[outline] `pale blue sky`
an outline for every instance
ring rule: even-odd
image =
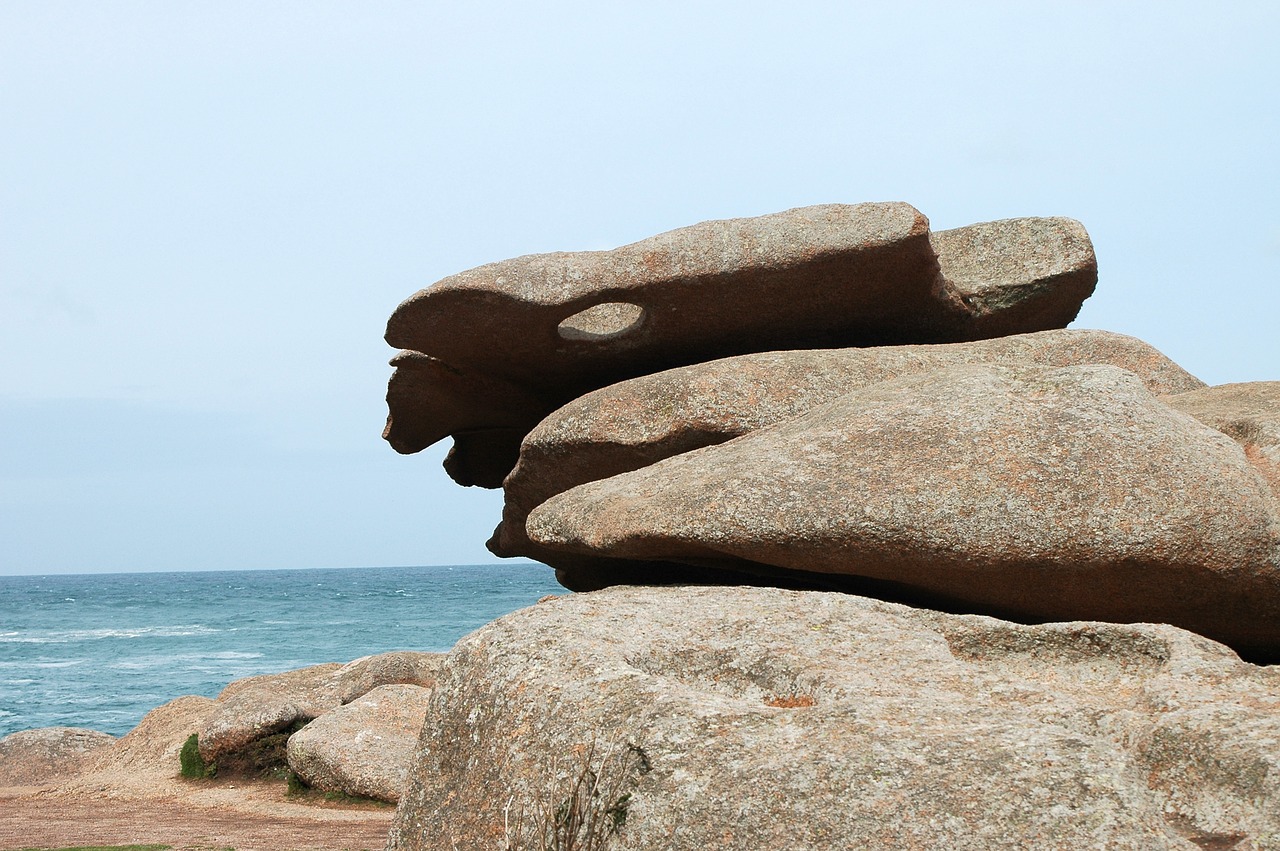
[[[1099,255],[1100,287],[1075,324],[1142,336],[1209,383],[1280,379],[1280,144],[1280,5],[1269,3],[718,3],[78,2],[0,0],[0,550],[0,573],[443,564],[491,561],[483,545],[500,513],[500,494],[453,486],[439,466],[445,446],[402,458],[380,440],[390,351],[380,337],[398,301],[439,278],[482,263],[532,252],[610,247],[705,219],[756,215],[814,203],[902,200],[918,206],[938,229],[1017,215],[1068,215],[1085,222]]]

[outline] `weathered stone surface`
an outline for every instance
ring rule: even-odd
[[[543,420],[524,440],[519,462],[505,483],[504,517],[488,547],[499,556],[530,556],[560,569],[560,579],[570,588],[589,590],[619,571],[616,566],[535,546],[524,533],[527,513],[553,495],[584,483],[639,469],[671,456],[718,443],[798,415],[856,389],[888,380],[964,364],[1034,364],[1044,366],[1111,364],[1134,372],[1153,393],[1181,393],[1206,386],[1146,343],[1120,334],[1089,330],[1057,330],[968,343],[760,353],[719,360],[661,372],[606,387],[572,401]]]
[[[973,316],[973,338],[988,338],[1064,327],[1075,319],[1083,301],[1091,295],[1097,282],[1097,266],[1092,244],[1082,224],[1069,218],[1022,218],[983,223],[932,234],[931,241],[948,285],[958,292]]]
[[[255,676],[234,681],[219,694],[216,705],[199,730],[199,749],[202,757],[210,762],[225,754],[239,750],[255,740],[282,731],[296,722],[310,720],[342,704],[333,681],[333,675],[344,666],[337,663],[328,663],[279,674]]]
[[[394,851],[496,847],[513,815],[558,806],[592,742],[638,746],[631,759],[604,763],[631,797],[618,848],[712,851],[716,849],[1082,849],[1280,849],[1280,670],[1248,666],[1218,644],[1166,625],[1079,623],[1020,626],[979,616],[953,616],[835,593],[690,587],[666,589],[621,588],[557,598],[500,619],[459,642],[441,674],[388,845]]]
[[[1163,400],[1172,407],[1187,413],[1239,442],[1243,447],[1247,458],[1266,478],[1276,496],[1280,500],[1280,382],[1251,382],[1215,386],[1167,397]]]
[[[339,699],[344,705],[377,688],[390,685],[409,685],[430,687],[434,685],[436,675],[446,654],[415,651],[391,651],[354,660],[338,670],[334,676]]]
[[[1109,365],[1059,368],[963,366],[871,385],[777,425],[561,493],[531,512],[525,527],[535,543],[576,553],[746,568],[759,563],[788,570],[865,577],[911,591],[932,606],[1030,620],[1156,621],[1192,629],[1256,657],[1280,657],[1280,528],[1269,489],[1235,441],[1158,401],[1132,373]]]
[[[925,217],[906,203],[813,206],[757,218],[706,222],[659,235],[615,250],[531,255],[482,266],[442,280],[402,302],[388,322],[387,337],[390,345],[427,354],[458,368],[469,368],[535,388],[598,380],[617,373],[650,371],[649,363],[700,361],[723,347],[750,345],[730,338],[757,334],[766,347],[798,335],[847,336],[850,326],[869,334],[891,336],[897,328],[924,328],[935,333],[954,334],[964,312],[939,291],[938,270]],[[576,331],[561,333],[561,323],[602,303],[636,306],[620,333],[608,334],[601,323],[574,323]],[[931,305],[933,316],[916,316]]]
[[[407,651],[394,651],[358,659],[346,664],[328,663],[283,673],[244,678],[228,685],[219,695],[215,705],[199,728],[200,755],[208,762],[224,754],[239,750],[251,742],[283,730],[298,722],[310,721],[383,685],[395,684],[432,685],[442,654]]]
[[[515,459],[520,439],[541,417],[579,394],[626,378],[728,355],[780,349],[954,341],[1066,324],[1092,290],[1097,268],[1083,228],[1069,220],[1009,220],[936,235],[936,242],[955,271],[940,267],[924,216],[905,203],[813,206],[756,218],[706,222],[609,251],[531,255],[484,266],[442,280],[400,304],[388,323],[387,341],[402,350],[388,393],[390,414],[384,436],[398,452],[415,452],[447,433],[466,438],[455,444],[448,470],[461,483],[497,487]],[[999,274],[983,277],[974,253],[982,253]]]
[[[290,768],[309,785],[327,791],[334,791],[392,802],[398,802],[406,773],[423,723],[431,690],[417,685],[386,685],[375,689],[349,704],[329,712],[292,735],[288,742],[288,760]]]
[[[387,402],[391,415],[383,435],[399,453],[413,453],[453,434],[511,432],[523,436],[530,421],[535,422],[548,412],[549,401],[507,380],[450,366],[437,358],[411,351],[401,351],[390,362],[396,368],[388,385]]]
[[[63,781],[82,772],[91,761],[94,754],[116,742],[115,736],[88,729],[68,727],[48,727],[15,732],[0,739],[0,787],[34,785]]]

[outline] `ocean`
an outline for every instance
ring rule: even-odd
[[[345,662],[370,654],[399,649],[446,651],[462,636],[501,615],[532,604],[545,594],[564,593],[550,569],[533,563],[465,566],[33,576],[0,576],[0,737],[19,730],[50,726],[85,727],[121,736],[153,708],[187,693],[214,697],[232,679],[330,662]]]

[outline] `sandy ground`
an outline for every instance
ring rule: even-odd
[[[0,787],[0,849],[51,848],[92,844],[166,844],[178,849],[261,851],[381,851],[394,811],[392,807],[337,805],[318,799],[302,803],[286,797],[283,782],[241,782],[232,784],[187,783],[149,790],[82,787],[78,788]]]

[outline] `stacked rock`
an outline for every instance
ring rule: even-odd
[[[1067,620],[1154,621],[1190,628],[1258,660],[1280,656],[1280,382],[1208,388],[1146,343],[1104,331],[1064,331],[1097,283],[1096,259],[1083,226],[1064,218],[1012,219],[930,234],[926,217],[905,203],[814,206],[752,219],[704,222],[611,251],[534,255],[483,266],[440,281],[403,302],[389,321],[387,341],[402,350],[393,360],[386,439],[400,452],[413,452],[452,435],[447,471],[459,484],[506,488],[503,519],[488,546],[499,556],[530,556],[555,567],[561,584],[579,591],[620,584],[722,583],[837,589],[954,612],[991,614],[1026,622]]]

